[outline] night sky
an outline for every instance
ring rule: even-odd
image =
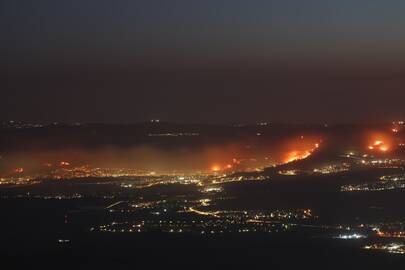
[[[104,122],[131,123],[153,118],[179,122],[217,123],[275,121],[298,123],[326,122],[331,123],[391,121],[405,118],[405,0],[228,0],[183,0],[122,0],[118,1],[88,0],[59,1],[55,0],[5,0],[0,2],[0,90],[0,119],[39,122],[61,121],[66,122]]]

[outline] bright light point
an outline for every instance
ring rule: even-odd
[[[367,147],[371,150],[374,150],[374,147],[372,146]]]
[[[380,147],[380,150],[384,152],[388,151],[388,148],[383,146],[384,147]]]
[[[61,161],[60,164],[60,166],[69,166],[70,164],[70,163],[65,161]]]

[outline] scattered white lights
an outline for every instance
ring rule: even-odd
[[[347,240],[358,239],[366,238],[367,236],[361,234],[355,233],[351,234],[342,234],[337,237],[339,239]]]

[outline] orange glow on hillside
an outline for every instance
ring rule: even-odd
[[[287,163],[292,162],[298,160],[304,159],[310,156],[311,155],[311,151],[292,151],[288,153],[287,152],[287,157],[285,158],[284,163]]]
[[[17,168],[13,171],[16,173],[23,173],[24,172],[24,168]]]
[[[282,163],[289,163],[295,161],[304,159],[308,157],[316,150],[320,147],[320,142],[319,138],[308,138],[300,135],[299,140],[295,140],[290,143],[289,146],[290,147],[295,150],[286,151],[286,153],[283,159],[282,158]]]
[[[383,134],[379,133],[381,134],[372,134],[371,138],[368,141],[368,149],[372,151],[385,152],[390,151],[392,147],[393,143],[393,140],[392,135],[388,134]]]

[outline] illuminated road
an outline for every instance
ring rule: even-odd
[[[217,212],[207,212],[198,210],[191,207],[190,206],[189,211],[200,215],[209,216],[214,216],[212,217],[220,218],[217,214],[219,213]]]
[[[122,203],[124,203],[124,201],[121,201],[117,202],[106,207],[105,209],[109,209]]]

